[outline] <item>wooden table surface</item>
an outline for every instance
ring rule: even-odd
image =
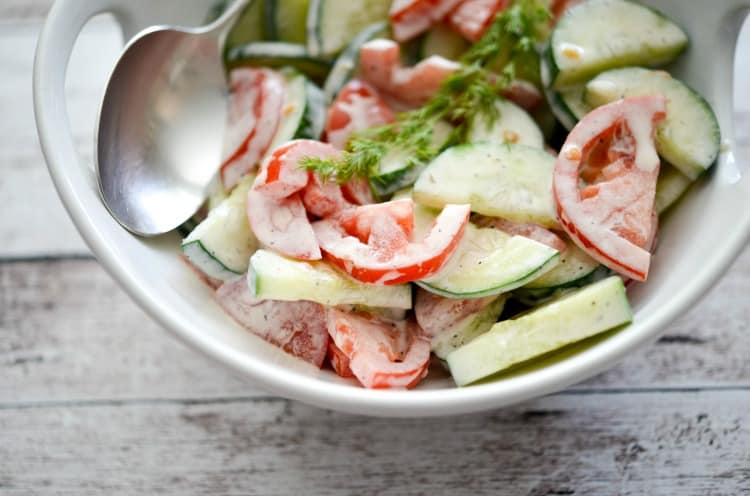
[[[0,220],[0,410],[0,494],[24,496],[32,494],[216,494],[427,494],[432,493],[534,495],[609,494],[750,495],[750,248],[744,253],[717,286],[653,346],[635,353],[610,371],[558,394],[497,411],[444,419],[410,420],[372,419],[325,411],[264,394],[171,338],[130,301],[93,259],[68,220],[47,175],[33,125],[30,88],[33,49],[49,0],[0,0],[0,195],[4,208]],[[71,68],[68,92],[73,124],[82,155],[90,161],[93,119],[103,80],[121,44],[111,22],[95,19],[82,37]],[[750,148],[750,32],[745,34],[739,62],[737,118],[742,130],[741,147]]]

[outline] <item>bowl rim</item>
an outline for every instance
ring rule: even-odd
[[[325,381],[289,370],[249,360],[243,353],[215,340],[175,309],[161,303],[157,294],[136,276],[137,272],[117,257],[117,249],[89,212],[91,200],[81,188],[90,186],[98,192],[94,177],[74,177],[66,171],[77,157],[69,139],[69,125],[60,120],[67,115],[64,106],[55,105],[55,99],[64,98],[64,75],[67,58],[60,59],[59,55],[72,48],[72,42],[59,44],[59,39],[72,34],[57,32],[64,7],[72,2],[63,0],[54,4],[39,40],[34,70],[34,103],[39,136],[49,171],[61,199],[76,227],[99,262],[139,306],[157,322],[186,344],[253,381],[256,386],[277,395],[324,408],[371,416],[414,417],[440,416],[474,412],[507,405],[550,393],[590,377],[610,367],[637,348],[658,338],[670,321],[695,302],[719,280],[744,247],[750,235],[750,212],[738,217],[737,228],[729,233],[717,255],[696,269],[692,283],[675,295],[670,303],[656,309],[645,319],[576,354],[574,359],[566,359],[534,371],[497,382],[450,389],[421,389],[406,391],[369,390]]]

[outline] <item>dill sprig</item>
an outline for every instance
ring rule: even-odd
[[[491,127],[499,116],[496,103],[501,91],[513,81],[518,65],[529,61],[529,56],[535,55],[536,45],[545,38],[551,13],[537,0],[516,0],[512,6],[497,15],[483,36],[460,58],[461,68],[443,83],[437,93],[422,107],[398,114],[394,123],[362,131],[349,138],[346,150],[336,159],[323,159],[315,157],[305,157],[300,162],[301,166],[318,174],[323,178],[343,183],[354,177],[367,177],[376,172],[381,161],[390,150],[397,149],[408,151],[410,165],[426,164],[446,147],[466,142],[472,123],[481,115]],[[454,126],[446,142],[439,147],[433,143],[433,130],[439,121],[445,121]]]

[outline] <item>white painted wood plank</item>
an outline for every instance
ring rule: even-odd
[[[371,419],[328,412],[281,400],[192,404],[139,403],[120,405],[103,404],[0,410],[0,490],[6,496],[61,494],[90,495],[175,494],[249,495],[326,494],[391,494],[400,496],[421,494],[566,495],[738,495],[750,492],[750,428],[746,412],[750,402],[748,391],[693,393],[561,395],[540,399],[517,407],[484,414],[444,419],[404,420]]]
[[[38,22],[45,17],[54,0],[3,0],[0,4],[0,22],[7,23],[26,21],[33,21]]]
[[[250,385],[233,377],[223,368],[176,341],[141,311],[94,261],[51,262],[0,264],[0,401],[33,401],[100,398],[169,397],[207,397],[258,394]]]
[[[0,193],[6,208],[0,226],[0,236],[4,241],[0,247],[0,256],[18,256],[79,254],[88,252],[64,210],[51,183],[38,142],[33,113],[31,84],[34,51],[39,27],[38,23],[0,24],[0,64],[3,68],[3,76],[0,80],[0,107],[8,118],[0,119]],[[100,19],[91,22],[81,35],[69,69],[68,102],[74,134],[83,161],[92,164],[93,132],[98,103],[109,71],[115,60],[121,44],[119,32],[112,20]]]
[[[257,394],[252,385],[234,378],[223,368],[180,344],[143,314],[93,261],[72,261],[0,264],[0,358],[0,402],[97,399],[233,397]],[[747,337],[750,307],[743,303],[750,292],[750,247],[720,283],[699,306],[670,326],[661,342],[636,353],[605,374],[579,385],[575,389],[728,386],[750,386],[750,341]]]

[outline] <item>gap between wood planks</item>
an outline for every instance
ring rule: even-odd
[[[0,412],[0,492],[8,496],[35,494],[211,494],[215,495],[260,494],[397,494],[478,494],[538,496],[557,494],[621,494],[740,495],[750,490],[747,447],[750,436],[744,413],[748,399],[727,391],[692,394],[598,396],[584,402],[572,395],[549,396],[503,409],[448,418],[406,419],[367,418],[322,410],[294,402],[273,400],[242,404],[146,405],[131,408],[107,407],[70,411],[63,408]]]
[[[38,401],[0,402],[0,410],[56,409],[61,408],[70,409],[87,408],[167,405],[182,405],[186,406],[205,405],[240,404],[258,402],[287,402],[294,401],[279,396],[259,394],[246,396],[178,398],[144,398]],[[569,389],[548,395],[546,397],[605,396],[642,395],[662,394],[667,395],[676,395],[710,393],[734,393],[747,394],[750,401],[750,383],[746,386],[713,386],[691,387],[661,387],[597,388],[577,389],[573,387]]]

